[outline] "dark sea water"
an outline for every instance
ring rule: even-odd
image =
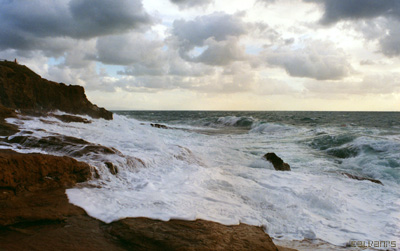
[[[376,170],[365,170],[365,176],[380,178],[388,178],[400,184],[400,112],[326,112],[298,111],[180,111],[118,111],[115,113],[141,120],[164,124],[177,128],[191,126],[199,132],[215,134],[257,133],[261,135],[269,134],[276,136],[280,134],[285,137],[291,129],[307,130],[306,133],[291,140],[296,143],[308,146],[311,151],[315,150],[330,157],[335,158],[335,162],[340,164],[346,159],[359,157],[359,162],[353,169],[357,170],[358,175],[364,173],[362,164],[375,156],[376,169],[380,166],[387,172],[381,174]],[[392,168],[386,170],[386,166]]]
[[[228,126],[230,122],[222,119],[232,117],[240,118],[240,120],[234,122],[231,126],[242,127],[250,127],[254,124],[267,123],[280,123],[289,125],[313,127],[324,126],[357,126],[373,128],[390,129],[400,129],[400,112],[330,112],[308,111],[116,111],[117,114],[131,116],[139,120],[150,121],[162,123],[177,124],[185,124],[203,126],[218,126],[226,122]]]
[[[32,131],[30,135],[38,138],[53,135],[63,135],[82,138],[87,141],[116,149],[120,154],[103,156],[83,156],[78,159],[89,163],[99,171],[100,179],[90,181],[91,186],[66,190],[71,202],[85,209],[91,215],[107,223],[125,217],[147,217],[164,220],[173,218],[188,219],[204,219],[227,224],[244,223],[263,226],[266,232],[276,239],[287,240],[320,240],[343,247],[352,240],[363,241],[400,241],[400,112],[288,112],[204,111],[115,111],[114,121],[94,120],[91,124],[73,123],[51,123],[35,118],[22,120],[10,119],[10,122],[18,123],[22,134],[26,131]],[[263,154],[274,152],[291,166],[291,172],[275,171],[272,164],[262,159]],[[118,175],[111,175],[104,161],[112,162],[118,169]],[[366,180],[352,179],[342,173],[381,181],[383,185]],[[166,125],[169,129],[151,127],[152,122]]]

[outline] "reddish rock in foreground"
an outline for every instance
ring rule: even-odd
[[[166,222],[142,218],[130,218],[107,224],[90,217],[80,208],[69,203],[65,193],[65,189],[90,177],[90,167],[86,164],[69,158],[38,154],[22,154],[7,150],[0,150],[0,250],[103,250],[111,251],[128,250],[272,250],[276,251],[293,250],[275,246],[270,238],[261,228],[242,224],[235,226],[228,226],[202,220],[190,221],[174,220]]]
[[[87,180],[91,177],[90,166],[87,164],[68,157],[61,157],[49,155],[37,154],[23,154],[8,150],[0,150],[0,188],[6,188],[17,193],[28,191],[44,190],[56,188],[63,188],[70,187],[79,182],[83,182]]]
[[[261,227],[250,226],[245,224],[230,226],[222,225],[218,223],[201,220],[191,221],[173,220],[166,222],[142,218],[128,218],[110,224],[109,229],[110,233],[124,243],[128,249],[133,250],[228,250],[232,251],[239,250],[278,250],[269,236],[265,233]]]
[[[46,80],[42,78],[25,66],[17,64],[13,62],[0,61],[0,104],[11,109],[17,109],[31,113],[45,113],[50,111],[57,110],[75,114],[85,114],[95,118],[103,118],[109,120],[113,117],[112,113],[91,103],[87,98],[84,92],[84,88],[77,85],[67,85]]]

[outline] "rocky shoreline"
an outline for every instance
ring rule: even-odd
[[[191,221],[173,220],[166,222],[143,218],[129,218],[106,224],[87,215],[84,210],[69,203],[64,190],[91,178],[90,166],[85,163],[77,161],[71,158],[39,154],[23,154],[8,150],[0,150],[0,171],[2,175],[0,179],[0,244],[1,250],[169,250],[291,250],[280,247],[276,247],[269,236],[265,234],[262,228],[243,224],[232,226],[228,226],[202,220]]]
[[[7,123],[6,118],[18,117],[22,115],[39,116],[53,116],[63,123],[76,122],[90,124],[90,120],[74,115],[59,115],[51,113],[56,110],[81,115],[88,115],[93,118],[112,119],[112,113],[91,103],[86,97],[81,86],[68,86],[43,79],[28,68],[12,62],[0,62],[0,250],[282,250],[293,250],[275,245],[270,237],[259,227],[242,224],[231,226],[222,225],[218,223],[201,220],[192,221],[172,220],[167,222],[143,218],[127,218],[108,224],[88,216],[84,210],[69,203],[64,190],[78,185],[85,186],[85,181],[96,177],[96,173],[90,165],[66,156],[55,156],[36,153],[25,154],[6,149],[13,135],[19,131],[18,126]],[[61,142],[57,139],[46,139],[54,146],[66,144],[85,144],[89,146],[86,150],[94,149],[99,155],[108,150],[103,147],[80,141],[74,138]],[[12,143],[21,145],[28,139],[21,137],[14,137]],[[84,150],[78,154],[85,154]]]

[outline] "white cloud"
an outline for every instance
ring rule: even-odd
[[[302,77],[313,78],[319,80],[328,80],[341,79],[347,76],[352,72],[352,68],[350,64],[347,60],[346,54],[341,50],[336,48],[332,43],[324,41],[305,41],[305,47],[303,48],[281,47],[275,50],[266,50],[264,53],[266,62],[272,66],[278,66],[284,68],[289,75],[295,77]]]

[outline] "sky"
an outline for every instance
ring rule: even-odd
[[[0,0],[0,59],[17,60],[47,79],[68,84],[84,86],[88,97],[92,102],[111,110],[309,110],[350,111],[400,111],[400,0],[147,0]]]

